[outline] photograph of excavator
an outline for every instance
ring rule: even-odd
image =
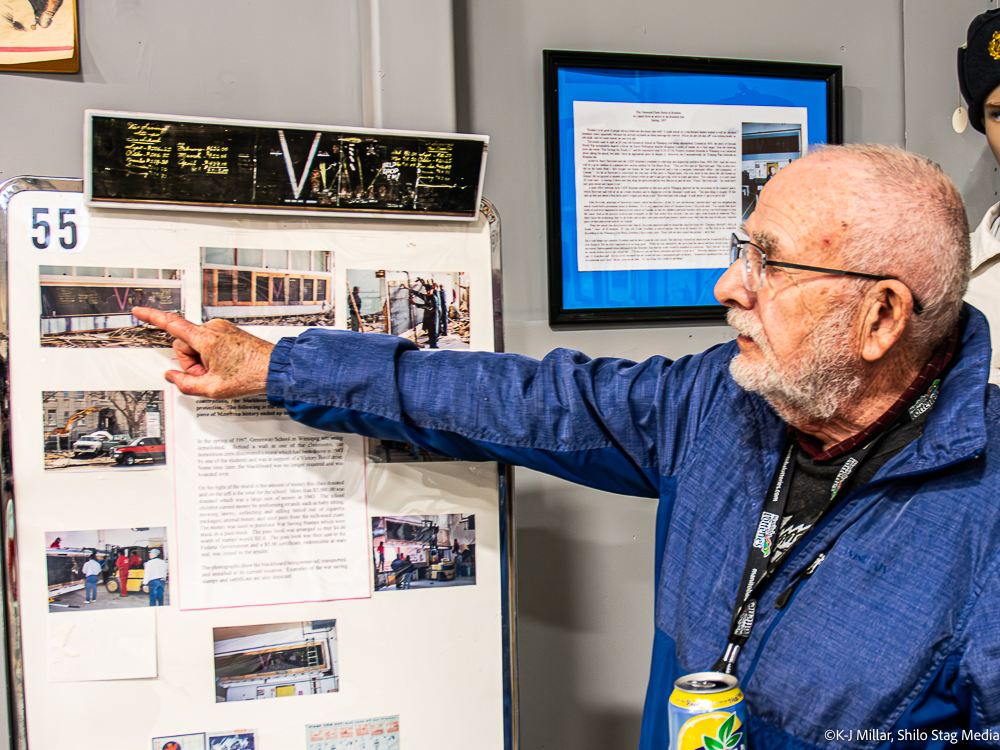
[[[44,427],[44,461],[46,470],[70,471],[75,469],[104,470],[132,467],[163,467],[167,461],[163,427],[164,398],[163,391],[43,391],[42,400]]]

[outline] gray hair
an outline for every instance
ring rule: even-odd
[[[894,277],[903,282],[923,307],[922,313],[911,318],[909,338],[918,350],[930,352],[949,334],[958,319],[970,274],[971,256],[968,219],[960,192],[940,166],[923,156],[894,147],[876,144],[856,144],[841,146],[823,146],[811,158],[844,158],[867,176],[852,184],[846,230],[841,248],[843,267],[863,272]]]

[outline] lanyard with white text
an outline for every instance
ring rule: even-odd
[[[791,441],[783,459],[776,471],[763,507],[742,577],[739,592],[730,624],[727,646],[723,655],[711,669],[733,675],[740,651],[749,639],[754,623],[757,605],[757,597],[766,581],[777,568],[783,555],[775,555],[780,528],[787,503],[795,467],[794,457],[797,446]],[[931,384],[927,391],[902,412],[892,424],[857,452],[847,458],[834,479],[827,507],[831,507],[834,500],[853,474],[884,438],[902,424],[915,421],[932,409],[939,394],[941,378],[937,377]],[[805,575],[810,575],[826,555],[819,555],[805,571]],[[803,539],[820,519],[816,518],[798,537]]]
[[[793,441],[789,446],[772,482],[767,499],[764,504],[740,584],[738,597],[731,621],[726,651],[713,667],[713,671],[733,674],[740,651],[750,637],[754,623],[757,605],[757,595],[765,582],[778,566],[775,551],[780,527],[787,504],[795,466],[794,456],[797,447]],[[847,458],[831,486],[830,504],[835,499],[840,490],[886,434],[891,433],[891,428],[871,441],[855,454]],[[803,537],[815,525],[815,521],[804,530]]]

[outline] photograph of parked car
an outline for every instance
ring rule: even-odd
[[[166,464],[165,443],[163,429],[164,391],[43,391],[42,395],[45,469],[63,471],[86,470],[108,470],[139,465],[161,467]]]
[[[148,461],[154,463],[165,461],[165,445],[162,438],[147,436],[133,440],[126,445],[120,445],[111,451],[111,455],[114,459],[116,464],[130,466],[139,461]]]
[[[128,443],[130,438],[128,434],[113,435],[105,430],[99,430],[93,433],[85,435],[73,443],[72,449],[75,458],[84,455],[98,456],[108,454],[117,446]]]

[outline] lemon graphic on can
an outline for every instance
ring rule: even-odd
[[[683,724],[678,734],[676,750],[734,750],[741,747],[743,734],[740,730],[741,724],[735,713],[717,711],[694,716]]]

